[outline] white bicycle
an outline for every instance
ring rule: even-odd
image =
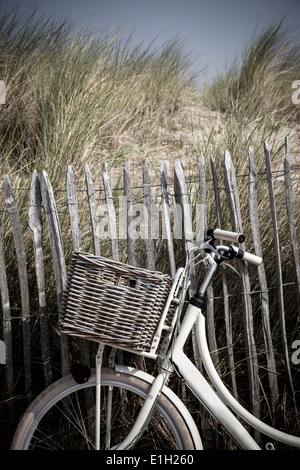
[[[241,250],[237,244],[244,241],[244,235],[217,229],[208,231],[204,243],[193,242],[192,257],[187,259],[186,266],[178,270],[171,286],[167,282],[168,295],[158,292],[158,285],[166,283],[166,275],[158,279],[157,274],[79,252],[73,255],[63,309],[62,331],[67,334],[83,337],[99,343],[94,370],[78,365],[75,380],[72,374],[64,377],[51,385],[36,398],[26,411],[16,431],[10,449],[106,449],[197,450],[203,448],[199,431],[190,413],[179,397],[168,386],[170,376],[175,372],[226,431],[238,448],[256,450],[261,448],[242,424],[240,419],[271,439],[300,449],[300,438],[287,434],[265,424],[250,413],[230,394],[220,378],[213,364],[207,345],[204,316],[201,312],[207,287],[217,267],[223,262],[237,258],[258,265],[262,262],[261,258]],[[115,362],[117,350],[129,351],[156,360],[158,371],[155,377],[143,371]],[[184,315],[181,314],[190,283],[191,265],[195,266],[197,259],[207,264],[205,277],[200,288],[190,300]],[[185,354],[183,350],[194,325],[202,361],[211,384]],[[104,348],[111,353],[107,359],[109,367],[102,367]],[[214,244],[217,239],[234,243],[229,246]],[[149,316],[150,311],[155,313],[155,319]],[[139,308],[143,300],[147,307]]]

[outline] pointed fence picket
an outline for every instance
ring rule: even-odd
[[[226,270],[223,265],[222,270],[222,287],[224,302],[224,317],[226,340],[226,345],[228,350],[228,354],[229,368],[231,380],[231,387],[235,398],[238,398],[237,386],[236,381],[235,367],[233,345],[232,322],[232,317],[229,302],[228,290],[227,275]],[[211,155],[210,161],[211,165],[211,170],[213,182],[213,186],[215,198],[216,216],[217,226],[221,229],[223,228],[221,204],[221,200],[218,177],[214,159]],[[204,195],[205,199],[205,191],[203,191]],[[205,205],[205,200],[204,198],[203,202]],[[199,192],[202,194],[202,191]],[[222,240],[219,242],[222,243]]]
[[[10,397],[14,397],[14,388],[13,365],[13,357],[12,350],[13,346],[12,341],[12,321],[10,301],[9,296],[9,292],[7,280],[6,265],[3,248],[3,239],[2,234],[0,229],[0,290],[1,296],[2,316],[3,337],[5,346],[5,367],[6,389],[7,395]]]
[[[26,265],[26,253],[21,220],[19,212],[8,175],[5,175],[3,185],[4,189],[5,203],[10,221],[12,230],[16,253],[20,285],[20,293],[22,309],[23,348],[24,356],[25,395],[29,401],[31,397],[31,354],[30,331],[30,309],[28,285],[28,279]]]
[[[143,171],[143,187],[144,209],[145,207],[144,216],[145,235],[146,239],[145,241],[146,255],[146,261],[147,261],[146,265],[147,269],[151,270],[155,270],[155,261],[154,244],[152,236],[152,225],[151,202],[151,186],[150,177],[146,161],[144,161],[142,169]]]
[[[276,371],[276,364],[273,345],[271,328],[269,314],[269,299],[266,274],[264,264],[258,267],[258,276],[261,294],[261,309],[263,330],[266,354],[268,375],[270,387],[271,402],[274,411],[278,404],[278,383]],[[253,149],[250,146],[249,151],[249,213],[253,237],[255,253],[262,258],[263,254],[261,243],[260,231],[258,213],[257,190],[257,168]]]
[[[256,417],[260,417],[259,405],[260,407],[259,390],[258,365],[253,321],[250,280],[247,264],[237,259],[238,268],[240,273],[240,283],[242,306],[243,313],[244,331],[247,358],[249,385],[251,396],[252,412]],[[235,171],[229,152],[226,150],[224,161],[224,174],[231,220],[233,232],[244,233],[239,199],[238,188]],[[246,251],[244,242],[240,248]]]
[[[50,344],[48,324],[46,297],[45,274],[43,248],[43,230],[41,214],[41,205],[42,201],[39,178],[36,171],[34,170],[32,175],[29,198],[28,217],[28,224],[31,231],[34,252],[37,287],[38,291],[40,327],[40,335],[41,353],[44,371],[45,385],[46,387],[52,383],[52,376],[50,350]]]

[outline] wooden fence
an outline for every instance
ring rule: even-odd
[[[193,181],[186,179],[179,160],[175,162],[173,175],[167,175],[165,162],[160,163],[160,184],[151,183],[147,163],[143,162],[140,188],[131,185],[132,178],[129,161],[124,164],[123,188],[112,188],[108,166],[104,164],[102,170],[102,190],[97,188],[89,167],[85,164],[85,187],[80,186],[70,165],[67,169],[64,191],[53,188],[46,172],[39,174],[33,171],[26,207],[18,207],[14,189],[8,175],[4,176],[3,186],[5,202],[2,213],[2,226],[8,216],[10,229],[8,236],[14,241],[8,254],[5,249],[7,241],[0,235],[0,276],[2,311],[2,334],[6,352],[5,371],[7,396],[12,398],[15,393],[15,382],[19,373],[14,362],[15,343],[20,341],[14,331],[17,321],[22,324],[24,393],[30,401],[32,394],[32,344],[33,330],[40,329],[40,359],[46,386],[53,381],[52,348],[53,334],[57,343],[53,317],[57,321],[57,314],[49,300],[54,284],[56,301],[60,302],[66,279],[68,259],[72,250],[82,249],[124,260],[133,265],[142,263],[145,268],[167,270],[172,276],[183,261],[188,240],[202,238],[207,225],[246,233],[246,244],[242,247],[270,260],[269,265],[265,262],[258,268],[254,268],[241,261],[236,264],[240,276],[233,277],[225,268],[221,270],[221,279],[210,285],[205,309],[206,313],[209,346],[216,366],[227,377],[229,386],[237,397],[240,392],[236,375],[240,373],[241,363],[246,363],[249,397],[252,410],[256,416],[260,415],[261,395],[268,395],[268,406],[274,410],[280,402],[280,390],[281,365],[284,360],[288,385],[294,398],[296,392],[293,372],[291,368],[291,340],[300,339],[297,328],[300,309],[300,269],[297,236],[293,179],[287,139],[280,180],[285,189],[286,238],[289,249],[289,270],[287,271],[286,253],[281,248],[276,188],[273,183],[278,175],[272,171],[269,145],[264,145],[265,170],[258,170],[254,151],[249,147],[249,172],[241,178],[236,172],[230,155],[226,150],[222,165],[217,166],[213,157],[207,163],[202,155],[199,159],[199,167],[193,169]],[[66,375],[71,367],[68,342],[64,335],[60,335],[61,372]],[[20,292],[10,290],[10,279],[13,264],[17,267]],[[80,349],[84,361],[89,362],[89,346],[83,341]],[[286,308],[285,303],[285,285],[292,289],[292,300]],[[193,354],[199,367],[197,346],[192,337]],[[242,343],[243,361],[237,351],[237,343]],[[191,291],[195,288],[197,272],[192,279]],[[50,264],[53,268],[55,284],[49,274]],[[278,330],[282,345],[278,352]],[[267,210],[270,214],[267,227],[265,217]],[[30,304],[38,300],[38,309]],[[31,237],[25,236],[28,225]],[[258,201],[265,200],[263,209]],[[276,348],[274,344],[274,332],[276,332]],[[221,339],[218,328],[224,332]],[[262,380],[261,371],[267,371]],[[283,273],[282,255],[285,259]],[[248,220],[242,220],[246,212]],[[106,213],[102,218],[104,204]],[[236,328],[240,333],[236,339]]]

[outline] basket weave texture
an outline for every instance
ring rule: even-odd
[[[63,296],[60,311],[60,330],[64,333],[130,350],[137,352],[141,351],[150,352],[151,344],[169,294],[172,283],[172,279],[167,275],[154,271],[138,268],[102,257],[76,251],[71,257],[66,286]]]

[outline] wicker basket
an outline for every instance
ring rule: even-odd
[[[128,349],[134,352],[150,352],[152,341],[166,303],[172,284],[172,279],[167,275],[132,266],[102,257],[75,251],[71,258],[67,281],[60,309],[60,330],[67,334],[81,337],[92,341],[101,342],[123,349]],[[174,314],[171,306],[169,315]]]

